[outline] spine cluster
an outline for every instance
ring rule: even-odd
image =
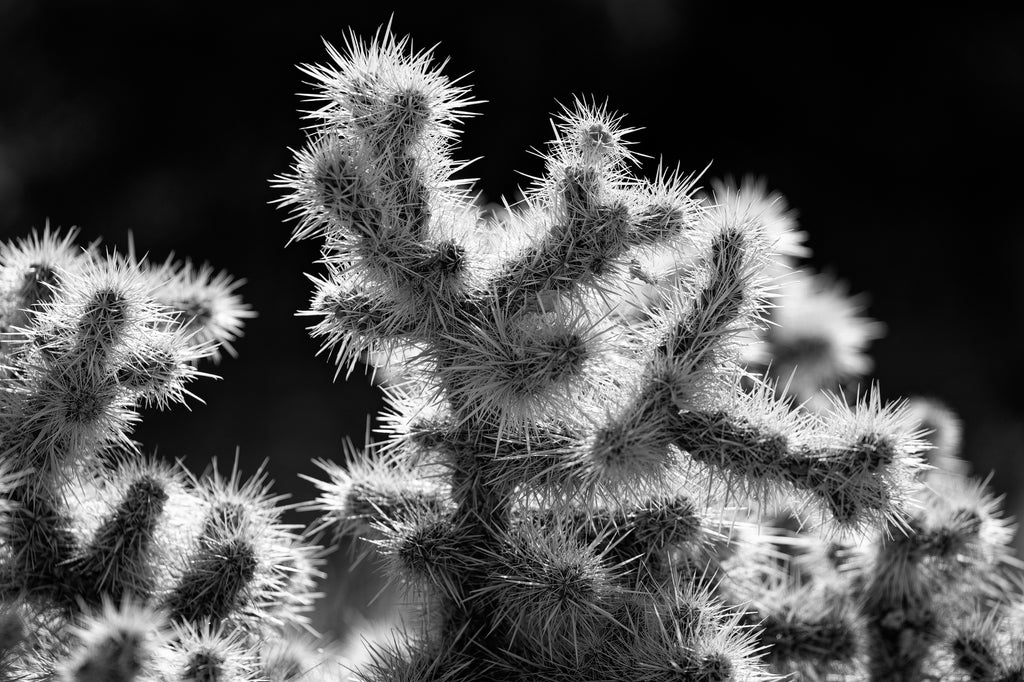
[[[918,405],[883,404],[877,390],[826,395],[869,370],[864,348],[880,331],[836,285],[799,267],[806,250],[785,205],[754,182],[717,184],[709,195],[698,193],[693,177],[660,168],[653,181],[635,175],[628,127],[604,106],[581,99],[561,110],[543,171],[521,202],[488,221],[464,182],[454,179],[456,125],[469,114],[470,94],[404,40],[384,31],[368,44],[353,37],[328,65],[304,67],[315,90],[307,143],[279,184],[297,220],[294,239],[321,239],[326,273],[315,283],[313,331],[349,370],[360,360],[389,371],[389,437],[344,466],[328,463],[317,504],[325,526],[365,537],[418,607],[418,621],[380,647],[354,674],[359,680],[759,680],[794,673],[802,679],[1019,679],[1020,646],[1009,643],[1010,596],[1008,526],[981,486],[929,472]],[[776,380],[754,367],[771,365]]]
[[[0,679],[129,682],[477,682],[702,682],[794,680],[1009,682],[1024,679],[1024,601],[1009,544],[1014,528],[959,455],[959,423],[946,407],[924,399],[884,403],[877,388],[854,387],[871,368],[865,349],[882,330],[840,286],[805,268],[805,242],[783,200],[753,180],[717,182],[704,193],[693,176],[660,167],[652,180],[639,177],[628,126],[605,105],[579,98],[558,113],[542,173],[515,206],[483,210],[453,157],[459,126],[474,104],[468,89],[403,40],[384,30],[368,43],[352,37],[327,66],[303,67],[314,91],[306,142],[290,171],[275,180],[297,222],[292,238],[320,240],[325,271],[315,279],[312,332],[345,370],[365,362],[387,376],[386,437],[340,464],[324,462],[319,498],[304,507],[320,518],[308,532],[283,523],[283,502],[260,471],[246,481],[236,467],[199,476],[142,454],[131,434],[143,408],[185,403],[204,363],[229,353],[250,311],[236,293],[238,282],[207,267],[76,247],[75,232],[44,230],[0,248]],[[308,533],[360,536],[409,600],[401,626],[368,642],[362,655],[325,654],[316,639],[295,635],[312,605],[321,552]]]
[[[46,231],[0,246],[0,378],[0,485],[4,504],[0,533],[0,678],[88,682],[140,680],[260,680],[262,643],[281,636],[287,626],[300,623],[311,602],[317,552],[281,521],[282,508],[261,472],[245,482],[237,470],[194,478],[184,468],[141,455],[131,435],[141,407],[164,407],[185,401],[202,363],[228,351],[250,312],[235,292],[238,283],[208,267],[170,261],[161,264],[74,245],[75,232]]]

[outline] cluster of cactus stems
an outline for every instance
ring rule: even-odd
[[[4,505],[0,531],[0,679],[99,682],[130,680],[243,680],[272,678],[263,672],[291,659],[277,644],[290,625],[300,625],[312,601],[319,550],[280,519],[284,509],[260,472],[246,482],[236,468],[195,478],[183,467],[142,455],[130,435],[142,407],[162,407],[186,401],[192,381],[206,374],[198,366],[229,351],[250,311],[236,293],[238,283],[208,267],[181,262],[150,263],[134,256],[75,246],[75,232],[48,229],[0,246],[0,378],[0,486]]]
[[[303,68],[313,89],[307,143],[279,183],[297,220],[293,239],[320,239],[326,273],[316,281],[313,331],[349,370],[358,359],[387,370],[387,437],[343,466],[327,462],[318,502],[323,527],[363,537],[410,599],[400,635],[372,644],[370,657],[353,675],[369,682],[428,680],[758,680],[762,679],[1007,680],[1024,676],[1009,540],[1012,530],[983,486],[928,462],[956,462],[955,425],[943,408],[926,402],[883,404],[877,389],[843,391],[870,369],[865,348],[881,331],[836,284],[803,268],[804,241],[784,203],[757,182],[720,182],[702,194],[693,176],[660,167],[652,181],[636,176],[629,127],[605,106],[582,98],[562,108],[543,156],[545,168],[519,202],[487,217],[452,157],[459,124],[474,103],[467,88],[443,75],[431,56],[385,30],[368,43],[351,36],[345,50],[330,49],[331,64]]]
[[[281,522],[284,507],[261,473],[246,482],[237,470],[196,476],[141,454],[130,433],[142,407],[184,402],[202,363],[228,351],[250,312],[236,294],[237,282],[208,268],[75,247],[74,232],[45,231],[0,247],[0,493],[0,679],[438,682],[521,680],[637,682],[801,679],[1010,681],[1024,679],[1024,609],[1009,543],[1014,529],[984,485],[965,476],[956,418],[938,403],[920,400],[883,404],[878,390],[853,387],[871,369],[865,350],[881,330],[838,285],[804,268],[805,240],[782,199],[755,181],[719,182],[703,193],[695,177],[660,167],[653,180],[641,179],[623,119],[595,102],[577,99],[558,114],[543,171],[517,205],[484,210],[452,157],[460,123],[474,103],[468,90],[407,41],[384,29],[369,43],[352,36],[327,66],[303,67],[313,89],[308,138],[291,171],[275,180],[297,220],[293,239],[321,239],[325,273],[315,279],[312,331],[345,370],[365,361],[387,376],[386,437],[340,464],[324,462],[319,498],[304,505],[320,519],[304,532]],[[409,602],[393,630],[367,641],[362,656],[337,656],[294,634],[314,600],[322,531],[362,538]]]

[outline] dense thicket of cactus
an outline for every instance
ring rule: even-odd
[[[196,478],[181,467],[143,456],[130,434],[141,407],[185,402],[191,381],[204,374],[197,365],[228,351],[249,311],[235,292],[237,283],[207,267],[169,261],[161,264],[74,245],[75,232],[46,230],[0,246],[0,377],[0,444],[4,513],[0,529],[0,678],[5,679],[61,679],[91,682],[126,680],[263,680],[265,644],[282,638],[288,626],[302,623],[311,602],[317,550],[281,521],[282,508],[261,473],[244,482],[237,469]]]
[[[693,176],[660,167],[652,181],[639,177],[624,119],[595,102],[578,99],[558,114],[542,173],[517,205],[482,210],[452,157],[459,123],[473,103],[467,90],[404,40],[384,30],[369,44],[354,38],[325,65],[304,67],[315,89],[306,145],[278,184],[297,219],[294,239],[322,239],[325,273],[315,281],[313,332],[347,369],[366,361],[388,377],[387,438],[342,464],[324,463],[316,529],[361,536],[410,599],[399,626],[368,641],[364,655],[327,655],[313,638],[294,635],[313,599],[320,548],[282,519],[284,507],[260,471],[250,480],[213,469],[201,478],[142,454],[131,436],[141,407],[184,403],[203,363],[230,351],[248,312],[230,278],[211,269],[74,246],[75,232],[44,230],[0,248],[0,679],[278,682],[353,679],[368,682],[495,680],[693,681],[794,679],[1011,681],[1024,678],[1024,606],[1008,543],[1013,530],[982,483],[967,478],[955,415],[931,400],[884,404],[877,389],[856,388],[871,366],[865,349],[881,330],[838,285],[805,268],[803,236],[781,198],[754,181],[714,183],[704,194]]]
[[[316,283],[314,331],[349,369],[359,358],[389,370],[390,438],[344,466],[329,464],[318,503],[324,526],[363,536],[386,560],[390,577],[407,589],[416,612],[353,673],[361,680],[758,680],[794,672],[800,679],[1021,679],[1024,667],[1007,540],[1011,529],[981,485],[926,465],[922,417],[936,427],[942,449],[935,462],[956,461],[948,416],[930,404],[883,404],[877,390],[824,395],[868,371],[865,348],[879,330],[837,286],[798,268],[803,242],[783,204],[754,183],[723,183],[700,195],[693,177],[661,168],[653,181],[636,177],[628,127],[604,106],[581,99],[561,110],[544,168],[521,202],[487,221],[466,184],[453,178],[457,125],[472,104],[468,90],[432,65],[432,56],[385,31],[367,44],[353,37],[328,65],[305,67],[315,89],[307,143],[280,184],[297,219],[294,239],[321,238],[326,272]]]

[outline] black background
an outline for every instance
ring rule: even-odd
[[[230,461],[237,446],[247,471],[265,458],[280,487],[307,499],[313,492],[296,474],[315,472],[311,458],[341,458],[344,437],[361,441],[381,398],[361,375],[339,382],[293,312],[306,306],[315,244],[284,245],[290,233],[267,179],[288,169],[291,148],[303,144],[296,92],[304,90],[295,64],[326,61],[321,37],[340,45],[347,26],[367,37],[394,12],[395,30],[451,59],[447,74],[469,73],[482,115],[467,122],[461,157],[484,157],[469,168],[488,198],[512,194],[541,163],[527,151],[549,139],[549,114],[576,92],[605,98],[639,127],[637,151],[674,163],[715,176],[759,173],[796,206],[815,252],[814,261],[870,295],[870,314],[888,324],[888,335],[873,347],[877,378],[886,397],[920,394],[942,398],[965,418],[967,454],[981,475],[997,468],[993,484],[1017,509],[1024,496],[1024,375],[1020,364],[1024,244],[1021,157],[1024,89],[1024,16],[930,9],[907,17],[877,12],[854,2],[814,13],[737,7],[731,3],[628,0],[495,3],[162,3],[0,2],[0,238],[9,239],[49,220],[123,247],[131,230],[138,247],[160,260],[172,251],[221,266],[248,281],[243,294],[259,313],[238,345],[241,356],[218,367],[223,380],[194,386],[207,403],[146,416],[136,435],[147,447],[201,470],[212,455]]]

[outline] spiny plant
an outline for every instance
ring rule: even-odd
[[[368,662],[352,666],[352,677],[369,682],[428,680],[667,680],[868,679],[1018,680],[1024,676],[1018,597],[1007,546],[1012,530],[983,486],[926,464],[929,442],[921,422],[933,422],[942,462],[956,461],[949,416],[929,403],[883,403],[878,390],[827,393],[869,370],[865,347],[881,331],[840,288],[799,266],[806,249],[785,204],[755,182],[721,183],[701,194],[695,177],[659,166],[653,181],[636,176],[629,127],[603,104],[579,98],[559,112],[540,176],[520,202],[486,218],[452,155],[460,124],[474,104],[468,89],[387,28],[367,43],[352,35],[327,65],[302,67],[313,88],[306,141],[290,171],[276,180],[297,222],[292,239],[321,239],[325,273],[315,279],[312,332],[349,372],[360,359],[389,372],[387,437],[343,465],[327,463],[317,502],[322,527],[365,538],[414,605],[400,629],[370,646]]]
[[[143,456],[130,436],[141,407],[166,407],[192,397],[190,382],[206,374],[198,365],[228,352],[250,312],[236,292],[239,283],[207,266],[169,260],[161,263],[75,245],[76,230],[57,231],[46,229],[0,246],[0,455],[0,496],[4,500],[0,536],[0,678],[88,682],[140,680],[267,680],[260,657],[265,644],[284,637],[287,626],[302,624],[312,598],[318,550],[280,520],[284,509],[262,472],[245,482],[235,466],[226,477],[214,469],[200,478],[181,467]]]

